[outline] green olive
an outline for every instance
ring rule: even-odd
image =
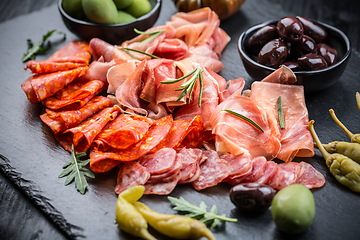
[[[311,191],[304,186],[300,184],[294,184],[284,188],[277,193],[274,198],[271,205],[271,211],[272,217],[277,227],[282,231],[293,234],[299,233],[304,231],[312,224],[315,213],[315,203],[313,195]]]
[[[83,11],[82,4],[82,0],[63,0],[62,3],[62,7],[66,13],[70,15],[72,17],[79,19],[83,16],[84,12]]]
[[[120,10],[118,12],[118,19],[117,23],[120,24],[127,23],[135,20],[136,18],[131,15],[128,13],[124,11]]]
[[[152,8],[150,2],[147,0],[134,0],[130,6],[124,10],[136,18],[138,18],[150,12]]]
[[[92,21],[97,23],[110,24],[116,24],[118,19],[118,11],[115,4],[112,0],[82,0],[82,5],[86,16]]]
[[[113,0],[118,10],[119,8],[119,10],[122,9],[129,7],[132,4],[133,0]]]

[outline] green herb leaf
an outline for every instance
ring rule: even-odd
[[[128,51],[132,51],[140,53],[148,56],[155,59],[157,59],[161,58],[154,55],[135,49],[122,47],[118,47],[122,50],[123,50],[132,57],[132,58],[137,59],[137,58],[127,52]]]
[[[69,176],[66,178],[65,185],[71,184],[70,183],[75,180],[75,185],[81,194],[84,194],[87,186],[88,186],[88,184],[85,177],[95,178],[94,174],[88,169],[84,168],[90,161],[90,159],[86,160],[81,160],[79,159],[87,155],[85,153],[81,153],[75,154],[74,151],[74,147],[72,144],[72,149],[71,156],[70,160],[63,165],[64,171],[57,177],[61,178],[65,176]]]
[[[157,31],[148,32],[144,32],[139,30],[138,31],[135,27],[134,31],[139,34],[144,35],[148,35],[150,36],[146,38],[140,42],[138,46],[140,47],[150,42],[156,38],[164,32],[165,32],[165,29]]]
[[[188,74],[183,76],[183,77],[170,81],[163,81],[159,83],[164,84],[171,84],[176,83],[182,80],[191,76],[189,80],[184,83],[180,85],[180,88],[174,90],[177,91],[183,91],[180,95],[177,101],[179,101],[190,91],[189,95],[189,99],[188,103],[190,104],[191,100],[191,96],[197,79],[199,79],[200,86],[199,95],[198,106],[201,107],[201,103],[203,88],[203,84],[202,77],[201,75],[203,71],[198,67]]]
[[[171,203],[175,205],[174,210],[182,212],[187,212],[186,216],[194,218],[199,220],[207,225],[211,224],[211,229],[215,228],[219,224],[224,221],[233,222],[237,222],[237,218],[228,218],[224,215],[226,214],[218,215],[216,204],[215,206],[214,204],[209,212],[207,212],[207,207],[204,201],[201,201],[199,207],[186,201],[183,197],[180,197],[179,199],[172,197],[169,196],[168,199]]]
[[[225,111],[231,114],[244,120],[252,125],[258,129],[262,132],[264,132],[264,131],[259,125],[249,118],[238,113],[231,110],[225,109],[224,109],[221,111]]]
[[[49,49],[50,49],[51,45],[50,42],[46,42],[46,40],[54,33],[64,34],[64,39],[66,38],[66,34],[62,32],[59,32],[55,30],[52,30],[45,34],[42,39],[38,44],[39,45],[35,45],[31,39],[27,39],[28,47],[27,51],[24,55],[22,59],[23,62],[27,61],[31,59],[35,59],[37,54],[39,54],[43,53]]]
[[[279,96],[277,102],[277,106],[278,118],[279,124],[281,129],[284,129],[285,128],[284,115],[283,111],[282,102],[281,96]]]

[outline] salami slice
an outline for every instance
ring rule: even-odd
[[[159,144],[152,152],[155,152],[162,148],[173,148],[175,149],[179,147],[184,147],[193,148],[202,146],[204,127],[203,122],[200,116],[196,116],[189,120],[182,120],[174,121],[171,129],[169,134]]]
[[[325,177],[310,164],[305,162],[300,162],[300,164],[303,169],[303,173],[299,178],[297,181],[297,183],[301,184],[310,189],[312,188],[316,188],[321,187],[325,184]]]
[[[121,149],[125,149],[136,143],[142,139],[151,126],[155,124],[155,121],[149,118],[136,115],[120,114],[103,129],[97,136],[93,143],[96,147],[102,151],[105,151],[111,148]]]
[[[90,155],[90,165],[91,169],[95,172],[105,172],[111,170],[110,166],[117,166],[111,163],[107,164],[108,161],[112,162],[113,161],[131,161],[139,159],[148,153],[165,137],[169,132],[173,122],[172,115],[169,115],[158,120],[156,120],[156,124],[152,126],[142,139],[140,141],[128,148],[123,150],[120,150],[112,148],[105,152],[99,150],[95,148],[91,148]]]
[[[237,155],[230,154],[226,154],[220,157],[223,159],[227,162],[231,170],[229,175],[223,180],[226,181],[230,181],[244,176],[249,174],[251,172],[252,168],[252,163],[249,152],[244,152],[243,154]]]
[[[163,148],[156,152],[155,153],[146,155],[139,159],[139,163],[147,169],[151,175],[156,174],[160,174],[168,171],[173,167],[175,160],[176,156],[176,152],[174,149],[168,148]]]
[[[173,175],[178,173],[182,167],[182,160],[181,156],[176,155],[175,160],[172,167],[167,171],[163,173],[161,173],[151,174],[150,178],[148,182],[150,183],[165,182],[169,179],[172,178]]]
[[[144,185],[145,189],[144,194],[149,194],[166,195],[170,194],[176,186],[180,178],[180,172],[176,172],[178,173],[173,175],[165,181],[164,182],[150,183],[148,182]]]
[[[180,170],[181,174],[181,179],[180,177],[179,184],[181,184],[188,183],[197,179],[197,178],[200,174],[200,170],[199,166],[201,161],[203,157],[203,153],[201,149],[195,148],[182,148],[177,154],[177,156],[181,156],[182,162],[182,166]]]
[[[283,179],[275,189],[280,190],[287,186],[288,186],[297,182],[298,179],[303,170],[300,164],[295,162],[291,162],[287,163],[283,163],[278,165],[279,168],[283,171],[284,175]]]
[[[71,146],[74,145],[75,153],[86,152],[89,148],[94,139],[99,132],[104,128],[107,123],[115,118],[120,111],[119,107],[115,105],[114,107],[109,107],[102,110],[86,120],[77,126],[73,128],[65,130],[64,132],[54,136],[58,141],[67,151],[71,152]]]
[[[145,167],[142,166],[136,161],[132,162],[124,163],[124,164],[120,169],[117,176],[117,183],[115,189],[115,193],[119,194],[125,190],[131,187],[138,185],[144,185],[148,180],[150,176],[150,174]]]
[[[198,179],[192,182],[193,187],[197,190],[200,190],[217,185],[219,183],[228,176],[231,170],[228,165],[227,162],[219,157],[216,151],[211,150],[207,150],[203,152],[203,153],[206,158],[206,160],[200,165],[201,173]]]
[[[42,103],[44,106],[50,109],[56,110],[61,108],[65,110],[67,109],[71,110],[78,109],[85,105],[85,104],[102,90],[105,84],[104,82],[97,80],[91,80],[86,82],[80,81],[75,80],[60,90],[55,94],[43,100]]]
[[[87,71],[88,67],[82,67],[71,70],[63,71],[45,74],[40,74],[34,75],[27,79],[21,86],[26,95],[27,95],[28,99],[31,103],[35,103],[37,101],[41,101],[48,97],[52,96],[61,89],[63,88],[71,82],[78,77],[82,76]]]
[[[257,157],[253,159],[252,160],[252,169],[250,173],[244,178],[242,182],[248,183],[249,182],[254,182],[260,178],[264,173],[266,164],[267,164],[267,161],[265,157]]]
[[[277,169],[273,177],[268,180],[268,182],[266,182],[266,185],[270,186],[275,189],[278,189],[278,187],[281,182],[285,177],[285,173],[284,172],[281,168],[277,167]]]
[[[258,179],[255,182],[262,184],[266,184],[275,174],[278,168],[278,164],[273,161],[267,161],[264,171],[263,175]]]

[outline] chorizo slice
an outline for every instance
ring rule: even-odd
[[[86,119],[90,117],[99,111],[105,108],[110,107],[113,105],[112,101],[106,97],[100,96],[96,96],[81,108],[76,110],[56,110],[46,109],[46,113],[42,114],[40,117],[43,122],[50,127],[55,135],[68,129],[76,126]]]
[[[141,165],[136,161],[132,162],[128,162],[123,164],[120,169],[117,176],[117,183],[115,189],[115,193],[119,194],[125,190],[131,187],[138,185],[143,185],[147,182],[150,177],[150,173],[148,172],[146,168]]]
[[[65,150],[71,152],[71,147],[73,143],[75,152],[76,153],[87,152],[91,144],[98,133],[104,128],[107,123],[115,118],[121,109],[115,105],[116,106],[106,108],[97,113],[83,122],[77,126],[73,128],[68,129],[61,133],[55,136],[58,142],[63,146]]]
[[[125,162],[130,161],[137,160],[144,156],[152,150],[165,137],[169,132],[173,122],[172,115],[168,115],[158,120],[157,119],[155,124],[154,124],[140,141],[126,149],[122,150],[117,149],[113,148],[106,151],[101,151],[94,147],[91,148],[90,155],[90,168],[95,172],[105,172],[111,170],[110,166],[111,167],[115,167],[114,161],[121,161]],[[109,164],[106,162],[110,162]]]
[[[86,82],[80,81],[75,80],[60,90],[55,94],[43,100],[42,103],[44,106],[50,109],[56,110],[61,108],[65,110],[67,109],[72,110],[81,108],[83,106],[91,99],[96,95],[101,92],[105,84],[105,83],[99,80],[91,80]]]

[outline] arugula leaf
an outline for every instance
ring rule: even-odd
[[[156,38],[164,32],[165,32],[165,29],[156,31],[149,32],[145,32],[138,30],[135,27],[134,31],[139,34],[142,35],[149,35],[149,36],[141,41],[138,45],[138,47],[140,47],[150,42]]]
[[[185,216],[197,219],[207,225],[211,224],[210,227],[212,229],[214,228],[222,222],[224,221],[233,222],[237,222],[237,218],[228,218],[224,215],[226,214],[218,215],[216,204],[212,206],[209,212],[207,212],[207,207],[204,201],[201,201],[199,207],[186,201],[183,197],[180,197],[179,199],[172,197],[169,196],[168,199],[171,203],[175,205],[174,210],[182,212],[187,212]]]
[[[75,180],[75,185],[81,194],[84,194],[87,186],[88,186],[88,184],[85,177],[95,178],[94,174],[88,169],[84,168],[90,161],[90,159],[86,160],[81,160],[79,159],[87,155],[85,154],[87,153],[81,153],[75,154],[74,151],[74,147],[72,144],[72,149],[71,156],[70,160],[63,165],[64,171],[57,177],[61,178],[68,175],[65,182],[65,186],[69,184],[74,180]]]
[[[31,39],[27,39],[28,48],[22,59],[23,62],[27,61],[31,59],[35,59],[37,54],[41,54],[47,51],[51,46],[50,42],[46,42],[46,40],[54,33],[64,34],[64,39],[66,38],[66,34],[62,32],[59,32],[55,30],[51,30],[43,36],[42,40],[37,44],[39,45],[35,45]]]
[[[225,111],[231,114],[244,120],[252,125],[258,129],[262,132],[264,132],[264,130],[255,122],[249,118],[239,113],[235,112],[231,110],[225,109],[221,110],[224,111]]]

